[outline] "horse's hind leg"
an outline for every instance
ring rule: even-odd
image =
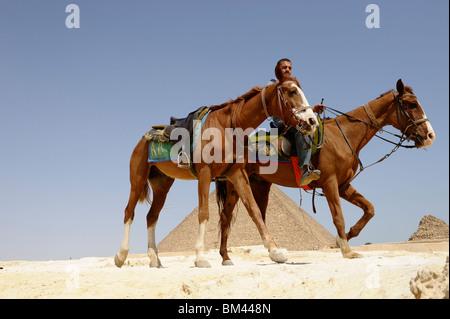
[[[116,266],[121,268],[126,259],[128,254],[129,248],[129,237],[131,225],[133,221],[135,213],[135,208],[139,200],[142,199],[142,194],[148,191],[148,187],[145,187],[148,178],[140,176],[141,177],[131,178],[131,189],[129,198],[128,203],[125,210],[124,225],[124,233],[119,252],[115,256],[114,260]]]
[[[142,138],[133,151],[130,161],[130,180],[131,188],[128,203],[125,210],[124,225],[124,233],[119,252],[114,259],[116,267],[121,267],[125,261],[127,257],[129,249],[129,236],[131,225],[133,221],[135,213],[135,207],[139,201],[144,201],[147,197],[149,189],[146,187],[148,175],[149,177],[150,166],[147,162],[148,156],[148,141],[147,142]]]
[[[268,206],[269,194],[272,183],[270,183],[264,180],[255,178],[252,176],[250,176],[249,179],[253,195],[256,201],[261,212],[262,218],[265,223],[267,207]]]
[[[232,218],[234,208],[239,198],[235,189],[232,183],[227,181],[225,186],[227,190],[225,203],[223,205],[223,209],[220,213],[220,223],[221,235],[220,254],[222,257],[222,265],[226,266],[233,265],[231,260],[228,255],[227,248],[227,241],[229,234]]]
[[[223,260],[221,265],[234,265],[228,255],[227,248],[227,241],[229,234],[234,207],[239,199],[239,197],[232,183],[227,180],[226,185],[227,190],[226,195],[226,200],[223,206],[223,210],[220,213],[221,242],[220,249],[220,253]],[[249,177],[250,184],[254,198],[261,212],[262,219],[265,223],[265,218],[271,184],[266,181]]]
[[[148,241],[148,255],[150,259],[150,267],[162,267],[161,263],[158,257],[158,251],[156,246],[155,231],[156,226],[161,209],[162,209],[166,199],[166,197],[174,181],[174,179],[165,175],[155,168],[153,168],[150,173],[149,180],[152,187],[153,193],[153,199],[151,207],[146,217],[147,221]]]
[[[340,197],[357,206],[364,210],[364,214],[353,227],[352,226],[347,234],[347,240],[358,236],[361,231],[366,225],[369,221],[374,215],[374,206],[365,198],[350,185],[344,189],[340,189]]]

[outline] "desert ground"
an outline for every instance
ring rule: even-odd
[[[235,266],[221,266],[221,258],[217,249],[210,249],[207,254],[212,268],[200,269],[194,267],[195,252],[168,252],[159,254],[164,268],[149,268],[147,255],[131,255],[121,269],[114,266],[113,257],[90,257],[76,260],[24,261],[0,261],[0,298],[23,298],[27,299],[44,298],[185,298],[189,299],[232,298],[267,298],[271,299],[312,298],[375,298],[379,299],[394,298],[408,299],[421,298],[448,298],[448,266],[449,244],[448,240],[427,240],[420,241],[385,244],[377,244],[354,247],[364,257],[357,259],[344,259],[338,249],[331,249],[296,251],[286,251],[289,261],[283,264],[278,264],[271,261],[265,248],[261,245],[228,248]]]

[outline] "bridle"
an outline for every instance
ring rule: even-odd
[[[404,94],[400,96],[395,93],[395,91],[393,91],[394,100],[397,101],[397,114],[398,122],[400,129],[403,125],[404,122],[405,124],[406,128],[402,131],[402,135],[405,135],[408,129],[413,126],[416,128],[414,132],[407,138],[409,139],[412,135],[416,134],[417,130],[419,124],[429,121],[426,117],[422,119],[414,121],[407,112],[405,107],[403,104],[402,99],[405,97],[412,97],[417,99],[417,97],[413,94]]]
[[[343,115],[350,119],[364,123],[369,126],[375,127],[379,131],[385,132],[399,138],[399,142],[395,143],[376,134],[375,136],[385,141],[395,145],[391,152],[388,153],[377,161],[366,166],[364,166],[358,155],[353,148],[341,127],[336,117],[335,121],[344,138],[356,159],[357,159],[359,166],[358,172],[347,182],[339,186],[340,189],[348,185],[363,171],[367,168],[379,163],[383,161],[389,157],[401,147],[406,148],[415,148],[415,146],[407,145],[403,145],[403,143],[416,133],[419,124],[429,121],[426,117],[419,120],[413,120],[406,110],[406,108],[403,104],[402,99],[406,97],[418,98],[413,94],[404,94],[399,96],[393,91],[394,101],[397,101],[397,114],[398,124],[402,135],[400,135],[383,130],[382,126],[379,123],[368,104],[363,106],[371,122],[356,118],[348,114],[339,111],[330,107],[325,108],[336,116]],[[406,138],[405,135],[408,129],[413,126],[416,128],[414,132]],[[314,197],[316,193],[316,189],[314,187],[312,200],[313,202],[313,211],[316,213],[314,202]],[[419,136],[416,136],[417,140],[421,143]],[[322,193],[318,193],[319,196],[326,196]],[[405,128],[402,129],[404,122]],[[325,120],[325,111],[323,117]]]
[[[379,131],[385,132],[399,138],[401,142],[397,143],[388,140],[377,135],[375,136],[390,143],[406,148],[413,148],[416,146],[401,145],[405,140],[409,140],[416,132],[419,124],[429,121],[427,117],[419,120],[415,120],[408,114],[404,105],[403,104],[402,99],[406,97],[412,97],[418,99],[414,94],[404,94],[399,96],[393,91],[392,91],[394,99],[397,103],[397,110],[396,108],[399,129],[402,134],[400,137],[400,135],[383,130],[370,108],[368,104],[364,105],[364,109],[368,116],[371,122],[356,118],[352,116],[327,106],[326,110],[328,110],[335,115],[343,115],[350,119],[364,123],[367,125],[375,127]],[[406,137],[405,136],[408,129],[413,126],[416,128],[415,132]],[[406,127],[403,130],[402,127]]]
[[[402,135],[391,133],[382,129],[375,117],[368,104],[364,105],[364,109],[369,117],[370,122],[359,119],[352,116],[329,107],[326,109],[332,111],[332,113],[337,113],[346,117],[366,124],[367,125],[375,127],[379,131],[386,132],[399,138],[399,142],[395,143],[376,134],[375,136],[383,140],[395,145],[395,146],[391,152],[387,154],[379,160],[371,164],[364,167],[359,157],[351,145],[347,137],[341,127],[336,117],[335,121],[344,138],[351,150],[353,154],[357,159],[359,164],[359,170],[350,181],[339,187],[349,184],[365,169],[381,162],[386,159],[396,151],[399,147],[408,148],[413,148],[416,146],[404,145],[405,140],[409,140],[411,136],[416,135],[417,142],[421,143],[421,141],[417,135],[417,129],[419,124],[429,121],[427,118],[416,120],[412,119],[410,115],[408,114],[404,105],[403,104],[402,99],[406,97],[411,97],[418,98],[413,94],[404,94],[400,96],[395,94],[395,91],[392,91],[394,99],[397,103],[397,112],[398,124]],[[415,131],[408,136],[405,136],[406,132],[411,126],[415,126]],[[402,129],[404,122],[406,127]]]
[[[300,133],[304,133],[308,124],[305,120],[298,118],[294,111],[289,102],[285,97],[281,89],[282,84],[277,84],[277,90],[278,104],[280,112],[282,117],[281,119],[286,126],[285,116],[284,118],[283,108],[287,109],[288,111],[294,119],[298,119],[299,121],[296,126],[296,128]],[[264,87],[261,93],[262,105],[267,118],[272,117],[268,112],[265,97],[265,91],[266,87]],[[302,106],[294,109],[298,112],[301,112],[312,107],[310,106]],[[282,83],[285,84],[291,83],[296,84],[294,81],[286,81]],[[286,128],[288,129],[290,127],[290,126]]]

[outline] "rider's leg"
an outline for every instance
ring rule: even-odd
[[[302,173],[302,176],[299,183],[299,186],[308,185],[311,181],[316,180],[320,177],[320,170],[312,170],[310,167],[310,161],[312,149],[311,145],[312,141],[311,136],[303,136],[297,131],[295,135],[296,152],[297,152],[300,169]]]

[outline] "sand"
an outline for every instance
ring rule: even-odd
[[[194,252],[183,252],[161,253],[160,257],[164,268],[156,269],[148,267],[149,259],[144,255],[130,255],[124,266],[119,269],[114,266],[113,257],[101,258],[95,257],[61,261],[0,261],[0,298],[205,298],[380,298],[394,298],[411,299],[415,298],[410,287],[415,278],[427,269],[443,269],[449,253],[449,241],[443,240],[371,245],[353,248],[363,254],[364,258],[350,260],[342,258],[340,251],[333,249],[310,251],[286,251],[289,261],[284,264],[277,264],[271,261],[263,246],[252,246],[228,248],[235,266],[222,266],[220,256],[217,249],[210,249],[207,255],[212,267],[207,269],[193,268],[195,256]],[[447,278],[440,281],[440,285],[446,287],[448,296],[448,269]],[[426,286],[427,279],[421,279],[421,285]],[[441,295],[420,294],[437,298]]]

